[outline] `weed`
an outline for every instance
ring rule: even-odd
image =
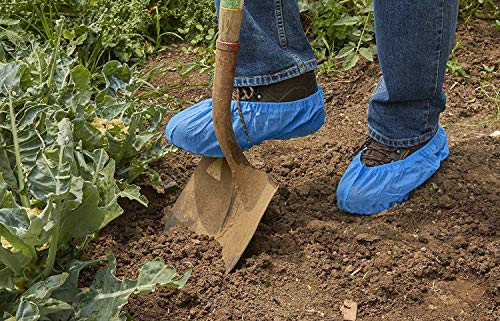
[[[346,0],[342,1],[320,0],[301,0],[300,5],[302,14],[305,18],[306,23],[305,28],[307,34],[312,40],[312,45],[321,64],[321,68],[327,71],[335,69],[336,62],[340,60],[342,70],[348,70],[355,66],[361,56],[372,62],[377,51],[374,42],[373,11],[372,1],[368,0]]]
[[[464,18],[466,23],[469,23],[472,18],[476,18],[495,21],[494,24],[499,22],[497,22],[500,17],[500,8],[497,1],[492,0],[460,0],[460,15]]]
[[[183,47],[182,51],[194,53],[198,55],[198,59],[194,59],[196,62],[188,64],[179,63],[178,68],[180,70],[182,70],[182,78],[184,79],[190,75],[193,72],[197,70],[200,74],[208,73],[210,77],[207,86],[211,86],[212,85],[215,68],[215,41],[207,47],[199,47],[195,48],[189,47]]]
[[[461,47],[461,42],[457,42],[457,43],[452,50],[452,51],[447,62],[446,71],[446,73],[450,74],[454,76],[459,76],[468,78],[469,74],[464,70],[456,55],[456,51]]]
[[[495,108],[495,116],[497,121],[500,120],[500,92],[498,88],[491,82],[487,81],[482,82],[482,83],[480,87],[476,88],[476,90],[479,90],[494,104]]]
[[[270,287],[272,284],[272,280],[267,278],[264,278],[260,280],[260,284],[262,284],[266,287]]]

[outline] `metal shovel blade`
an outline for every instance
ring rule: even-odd
[[[225,263],[226,273],[230,272],[237,263],[254,234],[260,221],[278,186],[268,174],[249,165],[242,167],[237,171],[232,171],[224,158],[208,158],[204,157],[201,161],[172,209],[164,218],[166,230],[176,225],[186,226],[194,232],[214,237],[220,244],[222,248],[222,256]]]
[[[165,217],[166,229],[179,224],[186,226],[195,232],[212,236],[221,244],[226,273],[233,269],[246,248],[256,230],[259,223],[278,186],[268,174],[251,166],[241,149],[233,129],[231,106],[234,78],[237,61],[239,42],[238,42],[243,12],[243,0],[221,0],[219,11],[219,36],[216,47],[216,64],[212,97],[212,116],[215,134],[225,158],[203,158],[169,214]]]

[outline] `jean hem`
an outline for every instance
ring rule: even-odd
[[[368,134],[371,138],[380,143],[392,147],[397,147],[406,148],[415,146],[423,143],[428,141],[435,136],[439,127],[437,123],[436,126],[430,131],[412,138],[396,139],[392,139],[387,137],[379,132],[369,125],[368,126]]]
[[[264,85],[268,85],[274,83],[280,82],[285,80],[299,76],[305,73],[313,70],[317,68],[317,63],[316,59],[305,62],[299,65],[295,65],[289,68],[272,74],[255,76],[247,77],[235,77],[234,84],[235,88],[236,87],[259,86]]]

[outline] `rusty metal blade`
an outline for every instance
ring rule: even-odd
[[[212,98],[212,115],[215,133],[225,158],[219,159],[203,158],[172,210],[165,219],[166,229],[179,224],[185,225],[195,232],[212,236],[221,244],[226,273],[232,270],[243,253],[255,232],[260,221],[278,186],[268,174],[252,167],[241,150],[232,126],[231,99],[239,46],[238,42],[243,13],[242,6],[243,1],[228,2],[219,9],[219,35],[216,47],[216,65]]]
[[[164,218],[165,226],[166,230],[176,225],[182,225],[187,227],[196,233],[203,234],[215,237],[221,230],[230,207],[234,188],[231,171],[224,158],[213,158],[203,157],[172,209]]]
[[[245,166],[233,173],[227,163],[225,159],[203,158],[190,179],[171,211],[167,213],[164,219],[166,230],[176,225],[183,225],[197,233],[212,236],[219,242],[222,248],[222,255],[225,263],[226,273],[230,272],[234,267],[243,253],[254,234],[260,221],[278,186],[268,174],[249,166]]]
[[[226,273],[230,272],[235,266],[254,235],[259,223],[274,195],[278,187],[277,183],[266,173],[256,169],[251,166],[246,166],[233,173],[233,178],[234,188],[231,206],[223,227],[219,234],[216,238],[222,247],[222,255],[225,263]]]

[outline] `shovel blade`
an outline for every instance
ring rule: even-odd
[[[217,238],[222,247],[222,255],[224,260],[227,273],[233,269],[251,240],[273,196],[278,189],[278,185],[266,172],[256,169],[251,166],[246,166],[233,173],[233,179],[234,189],[231,206],[223,228]]]
[[[224,158],[213,158],[203,157],[170,212],[164,217],[165,229],[167,230],[176,225],[182,225],[199,234],[203,234],[214,237],[218,235],[224,224],[225,218],[230,208],[234,187],[232,181],[232,173]]]
[[[237,263],[254,234],[262,217],[278,187],[272,178],[266,173],[256,169],[249,165],[241,167],[233,173],[225,159],[203,158],[190,179],[171,211],[167,213],[164,219],[166,230],[176,225],[182,225],[199,234],[204,234],[215,238],[220,244],[222,248],[222,256],[225,263],[226,273],[230,272]]]

